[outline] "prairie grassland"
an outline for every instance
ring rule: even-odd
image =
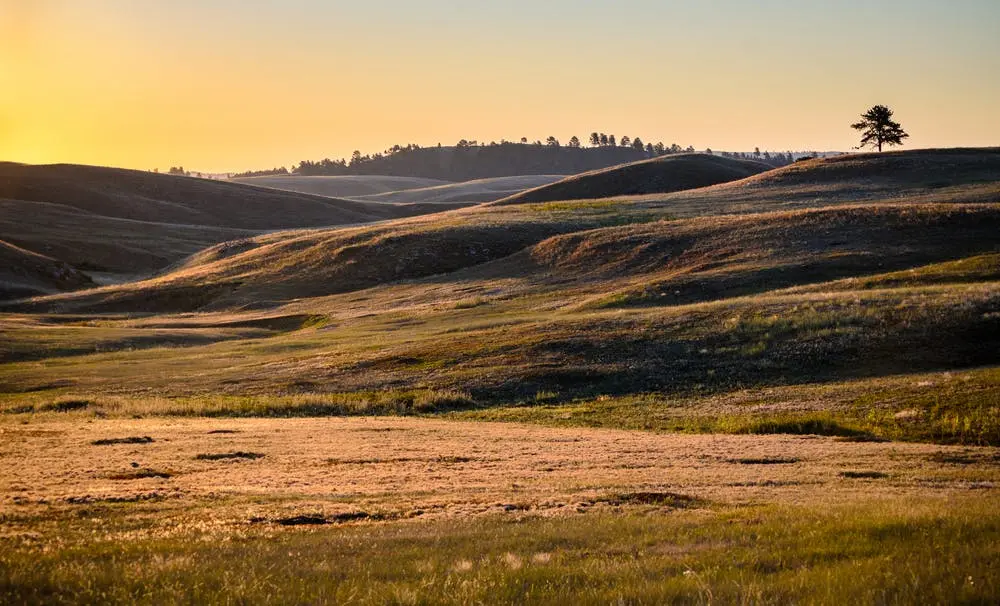
[[[0,597],[6,602],[713,603],[994,603],[999,592],[1000,280],[996,234],[1000,224],[999,152],[993,149],[861,156],[799,165],[723,186],[651,197],[480,207],[362,227],[272,233],[208,248],[153,280],[21,302],[0,317]]]

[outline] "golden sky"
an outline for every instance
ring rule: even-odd
[[[907,1],[713,0],[512,0],[502,3],[473,0],[374,0],[363,2],[304,0],[0,0],[0,159],[33,163],[70,162],[152,169],[180,165],[199,171],[246,170],[381,150],[395,143],[452,144],[459,139],[567,139],[597,131],[717,150],[846,150],[857,143],[849,124],[873,103],[889,104],[911,135],[907,147],[1000,145],[1000,35],[1000,3],[995,0]]]

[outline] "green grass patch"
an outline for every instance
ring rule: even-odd
[[[669,510],[666,514],[589,514],[566,518],[537,518],[516,514],[482,518],[402,523],[333,524],[326,516],[299,515],[273,523],[230,528],[194,524],[167,534],[153,532],[157,503],[90,505],[86,516],[49,514],[47,524],[61,539],[38,542],[29,532],[5,534],[0,551],[0,603],[174,604],[179,603],[536,604],[789,603],[832,604],[992,603],[1000,592],[1000,524],[996,500],[977,496],[954,508],[948,500],[841,506],[820,510],[788,506]],[[11,520],[13,530],[32,528],[31,519]]]

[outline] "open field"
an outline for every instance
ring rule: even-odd
[[[412,603],[487,601],[513,603],[571,600],[586,603],[672,599],[775,602],[841,599],[900,602],[933,596],[983,600],[998,590],[996,490],[1000,475],[1000,453],[993,449],[844,441],[806,436],[693,436],[414,419],[316,419],[282,420],[199,419],[101,420],[83,424],[72,417],[26,424],[3,423],[3,459],[30,459],[33,465],[9,466],[1,479],[0,594],[13,601],[216,601],[224,595],[254,601],[317,600]],[[223,573],[233,559],[246,563],[238,576]],[[309,580],[292,588],[282,576]]]
[[[255,233],[199,250],[150,279],[0,304],[0,507],[0,598],[9,601],[329,601],[371,603],[735,603],[993,603],[1000,590],[1000,239],[1000,151],[959,149],[861,155],[809,161],[723,184],[670,193],[478,206],[372,224]]]

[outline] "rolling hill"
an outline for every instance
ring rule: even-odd
[[[665,193],[694,189],[745,178],[769,170],[769,166],[753,161],[733,159],[704,154],[682,154],[660,157],[589,172],[573,176],[514,195],[495,203],[502,205],[586,199],[594,199],[636,195]]]
[[[875,181],[864,162],[911,164],[909,153],[852,157],[852,174],[844,175],[834,160],[801,163],[788,178],[781,170],[699,190],[609,200],[486,205],[365,226],[277,232],[234,240],[202,251],[153,279],[7,304],[5,366],[0,368],[0,386],[32,403],[44,393],[203,398],[210,414],[320,414],[324,411],[410,410],[420,398],[436,398],[426,409],[477,406],[498,418],[561,419],[578,407],[591,412],[579,421],[647,427],[738,427],[718,418],[720,406],[739,415],[748,390],[772,390],[754,423],[802,419],[823,431],[849,431],[841,425],[941,440],[1000,442],[1000,424],[988,409],[970,408],[968,393],[998,393],[989,367],[926,406],[906,377],[909,373],[942,373],[1000,364],[999,203],[975,202],[1000,183],[1000,174],[990,172],[995,152],[940,151],[912,153],[927,166],[911,174],[882,167]],[[823,392],[802,400],[807,385],[841,385],[847,402]],[[892,414],[917,407],[920,423],[900,425]],[[904,389],[906,398],[886,396],[885,410],[862,398]],[[940,173],[953,176],[947,187],[927,187]],[[957,155],[978,168],[956,172]],[[60,358],[59,366],[30,364],[30,360]],[[99,326],[80,321],[100,317]]]
[[[617,257],[667,249],[691,261],[679,267],[669,255],[647,263],[688,280],[682,299],[700,291],[741,292],[751,287],[726,281],[731,266],[761,264],[769,278],[755,288],[762,290],[799,284],[804,275],[814,282],[845,277],[853,272],[870,272],[956,258],[964,254],[992,252],[991,227],[969,242],[972,249],[947,241],[932,254],[930,241],[922,242],[921,252],[901,253],[902,265],[891,265],[898,254],[878,247],[883,239],[907,247],[897,236],[908,233],[905,222],[924,216],[917,205],[908,213],[859,206],[842,215],[832,207],[820,214],[789,212],[785,209],[817,208],[844,205],[842,196],[816,197],[830,183],[873,195],[885,191],[860,174],[855,180],[831,173],[829,165],[842,160],[819,160],[718,186],[665,195],[662,199],[643,197],[597,202],[488,205],[371,226],[268,234],[221,245],[203,251],[168,273],[147,281],[38,301],[35,306],[52,305],[59,309],[122,311],[193,311],[201,308],[270,307],[289,300],[344,293],[397,282],[440,275],[487,264],[508,279],[531,283],[537,261],[552,256],[544,251],[583,238],[576,248],[593,251],[581,267],[598,273]],[[926,227],[928,231],[905,236],[916,242],[927,238],[935,221],[956,220],[956,216],[971,217],[969,226],[949,228],[963,235],[979,221],[992,227],[993,215],[977,206],[949,208],[937,205]],[[975,199],[984,187],[996,189],[1000,181],[982,181],[987,172],[975,171],[964,175],[970,182],[957,185],[958,191],[939,189],[940,199],[925,193],[917,200],[923,204],[963,202],[965,187]],[[766,227],[783,230],[764,249],[785,250],[784,255],[757,260],[740,243]],[[811,173],[813,186],[795,196],[797,190],[760,183],[781,183],[782,175],[794,169],[796,184]],[[674,157],[660,164],[679,167],[717,165],[711,156]],[[846,231],[846,217],[880,224],[878,236]],[[635,302],[649,299],[643,292],[659,292],[660,286],[650,283],[616,295]],[[737,194],[739,207],[702,205],[706,193],[724,201]],[[825,242],[819,252],[792,247],[800,237]],[[562,269],[554,274],[556,280],[574,281],[562,261],[551,262]],[[604,270],[603,286],[628,276]],[[713,212],[745,214],[750,207],[753,219],[718,216]],[[719,270],[710,276],[691,269],[702,265]],[[876,206],[902,203],[902,199],[878,199]],[[690,210],[682,208],[687,196],[695,202]],[[691,221],[662,221],[691,215]],[[653,232],[640,226],[647,223],[658,226]],[[883,156],[871,155],[870,161],[885,162]],[[907,177],[897,177],[900,192]],[[629,263],[611,264],[619,271]],[[904,164],[908,161],[905,153],[897,155]],[[863,167],[865,156],[853,159]],[[562,234],[562,240],[542,242]],[[940,170],[952,174],[948,164]]]

